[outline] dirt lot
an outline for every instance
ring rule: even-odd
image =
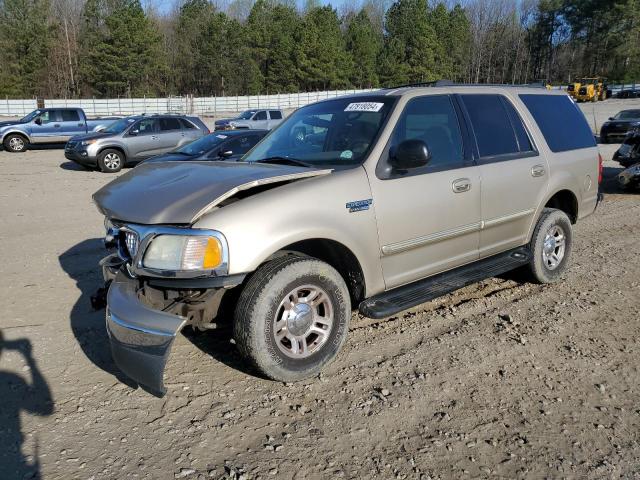
[[[179,336],[167,371],[169,394],[161,400],[123,384],[108,352],[103,312],[92,312],[88,298],[101,283],[97,262],[102,257],[102,219],[91,202],[91,194],[114,177],[82,170],[64,160],[61,149],[44,149],[16,156],[0,151],[0,247],[3,257],[0,273],[0,405],[0,479],[27,478],[39,470],[44,479],[183,478],[385,478],[640,478],[640,361],[638,312],[640,285],[640,195],[619,193],[613,180],[618,164],[606,162],[605,200],[596,213],[576,226],[572,266],[563,284],[542,287],[505,278],[492,279],[380,322],[354,317],[349,339],[341,355],[320,378],[290,386],[259,379],[245,369],[231,342],[227,326],[197,337]],[[599,118],[622,107],[621,102],[597,104]],[[616,146],[600,146],[604,157],[609,160]]]

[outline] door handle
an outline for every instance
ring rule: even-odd
[[[60,126],[60,124],[54,124],[55,129],[56,128],[59,128]]]
[[[536,165],[531,168],[531,175],[534,177],[540,177],[544,175],[545,175],[545,170],[543,166],[541,165]]]
[[[452,185],[452,189],[454,193],[461,193],[466,192],[470,190],[472,185],[470,179],[466,178],[462,178],[454,181],[453,181]]]
[[[151,139],[156,140],[158,139],[158,136],[154,135],[153,136],[152,134]]]
[[[86,125],[82,123],[78,123],[77,125],[78,127],[82,127]]]

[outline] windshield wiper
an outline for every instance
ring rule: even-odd
[[[255,163],[259,163],[282,164],[288,164],[301,166],[309,168],[315,168],[314,165],[307,163],[297,159],[293,158],[278,156],[273,156],[275,157],[270,157],[262,159],[256,160]]]

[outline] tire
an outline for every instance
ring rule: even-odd
[[[18,134],[10,134],[5,137],[3,144],[6,151],[13,153],[18,153],[26,151],[28,147],[28,142],[27,138],[22,135]]]
[[[241,353],[251,364],[265,376],[271,379],[284,382],[293,382],[314,376],[336,357],[347,337],[351,315],[351,305],[349,291],[342,277],[332,266],[313,258],[294,255],[288,255],[263,264],[250,278],[240,295],[234,315],[234,338]],[[299,299],[289,311],[296,310],[297,316],[287,316],[284,304],[294,298]],[[320,299],[320,303],[310,307],[303,299],[313,296],[316,302]],[[312,328],[318,331],[326,330],[326,334],[315,333]],[[332,317],[332,323],[326,320]]]
[[[114,173],[119,172],[122,168],[124,164],[125,160],[125,156],[121,151],[113,149],[107,149],[98,154],[98,166],[101,171],[105,173]]]
[[[609,143],[608,138],[606,135],[604,136],[600,136],[600,143],[603,144],[607,144]]]
[[[572,226],[569,217],[561,210],[549,208],[545,208],[542,213],[537,223],[531,240],[530,247],[532,254],[532,258],[527,268],[529,275],[534,282],[542,284],[554,283],[560,280],[567,267],[572,248]],[[562,245],[558,245],[560,236],[564,239]],[[554,237],[553,243],[549,237]]]

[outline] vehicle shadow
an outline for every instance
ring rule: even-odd
[[[96,170],[92,169],[83,166],[71,161],[67,161],[60,164],[60,168],[64,170],[72,171],[85,172],[92,172]]]
[[[25,439],[21,429],[21,413],[25,412],[36,416],[50,416],[54,410],[54,403],[50,389],[33,356],[31,342],[25,338],[14,340],[5,340],[0,330],[0,362],[3,352],[12,351],[19,352],[23,357],[27,365],[31,378],[30,383],[23,377],[12,372],[0,369],[0,478],[7,479],[41,479],[38,455],[38,439],[34,437],[33,455],[25,455],[22,450]]]
[[[98,262],[105,254],[102,238],[93,238],[82,241],[70,248],[59,256],[59,262],[62,268],[75,282],[80,294],[70,313],[70,324],[72,332],[86,357],[95,365],[104,371],[113,375],[119,380],[135,389],[136,385],[124,376],[119,370],[112,359],[108,337],[105,326],[105,310],[96,311],[91,304],[91,297],[104,284],[101,271]]]
[[[183,329],[182,333],[190,342],[204,353],[219,362],[233,369],[256,378],[266,379],[267,378],[250,365],[240,354],[233,341],[233,313],[241,289],[237,287],[226,293],[221,303],[216,320],[217,329],[203,331],[196,331],[190,327]]]

